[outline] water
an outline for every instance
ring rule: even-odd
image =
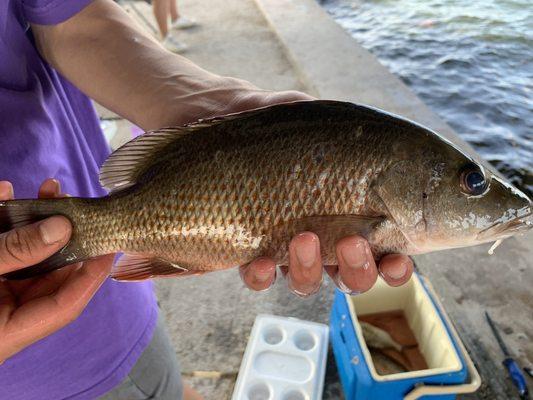
[[[533,192],[533,1],[529,0],[339,0],[323,1],[324,8],[360,43],[409,86],[465,140],[515,184],[531,196]]]

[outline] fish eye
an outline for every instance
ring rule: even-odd
[[[461,185],[462,191],[466,194],[474,196],[478,196],[484,194],[488,187],[488,182],[480,168],[476,164],[470,163],[461,169],[460,178]]]

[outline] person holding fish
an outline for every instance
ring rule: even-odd
[[[218,76],[169,51],[139,30],[122,9],[110,0],[7,0],[0,5],[0,26],[5,30],[0,40],[0,144],[5,151],[0,160],[0,383],[3,399],[196,399],[199,395],[181,384],[178,364],[159,312],[150,277],[189,275],[238,265],[243,282],[252,290],[266,290],[274,283],[278,264],[292,292],[305,298],[320,289],[324,268],[341,290],[352,294],[370,289],[380,274],[393,287],[407,282],[414,267],[407,255],[503,238],[525,227],[522,219],[531,203],[524,195],[502,182],[436,134],[408,121],[366,107],[340,102],[316,101],[301,92],[267,92],[239,79]],[[124,146],[108,158],[108,149],[89,97],[149,132]],[[470,222],[473,206],[483,218]],[[112,268],[115,252],[125,253]]]
[[[33,198],[38,188],[38,197],[49,201],[67,196],[95,197],[107,195],[97,182],[98,169],[108,155],[108,148],[101,133],[98,120],[88,96],[147,130],[168,126],[180,126],[197,120],[285,102],[311,99],[307,95],[296,92],[272,92],[261,90],[242,80],[223,77],[205,71],[184,58],[168,52],[138,29],[125,12],[110,0],[37,0],[30,3],[17,0],[9,0],[0,4],[0,26],[5,30],[0,40],[0,143],[6,151],[0,159],[0,244],[0,275],[16,274],[53,257],[70,242],[76,229],[71,220],[53,212],[44,216],[37,209],[23,217],[6,206],[13,198]],[[183,387],[177,362],[158,310],[152,282],[122,283],[108,279],[114,256],[110,254],[78,262],[63,252],[69,266],[22,280],[0,279],[0,397],[8,399],[160,399],[201,398],[191,388]],[[378,273],[367,242],[360,236],[348,236],[338,243],[339,267],[328,267],[344,291],[361,292],[370,289]],[[305,297],[319,289],[323,275],[317,234],[310,232],[300,232],[291,240],[289,268],[284,270],[294,292]],[[277,263],[271,258],[260,257],[240,267],[243,282],[252,290],[264,290],[274,283]],[[413,265],[406,256],[391,256],[380,263],[380,271],[391,284],[398,285],[408,281]]]

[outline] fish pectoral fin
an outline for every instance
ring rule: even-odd
[[[373,229],[385,219],[383,216],[368,217],[370,216],[352,215],[345,214],[343,215],[325,215],[309,216],[286,222],[277,226],[275,230],[283,231],[292,236],[304,231],[310,231],[315,233],[320,238],[332,237],[339,239],[346,236],[355,235],[359,235],[367,238]]]
[[[180,275],[189,275],[195,272],[190,272],[188,269],[171,262],[167,260],[150,255],[134,253],[125,253],[114,266],[111,272],[111,277],[118,281],[139,281],[151,278],[160,277],[170,277]]]

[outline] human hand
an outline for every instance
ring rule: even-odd
[[[0,363],[28,346],[60,329],[77,318],[109,274],[114,256],[108,255],[87,262],[75,264],[38,277],[22,281],[8,281],[0,279]],[[30,266],[47,258],[62,248],[69,240],[72,228],[70,222],[62,216],[54,216],[38,222],[0,234],[0,275]],[[40,186],[39,198],[61,197],[60,186],[56,180],[48,179]],[[14,199],[13,186],[8,181],[0,181],[0,201]]]
[[[264,90],[257,87],[249,82],[240,79],[223,77],[218,80],[218,87],[215,93],[215,104],[211,104],[212,115],[217,116],[221,116],[255,109],[277,104],[299,101],[307,101],[317,99],[305,93],[293,90],[281,91],[274,91]],[[210,97],[210,100],[214,99]]]
[[[315,293],[320,289],[323,277],[324,268],[339,289],[344,292],[352,295],[362,293],[370,289],[376,283],[378,272],[390,286],[401,286],[410,279],[414,268],[411,259],[405,255],[393,254],[384,256],[377,266],[368,243],[363,237],[353,235],[343,238],[336,245],[337,266],[322,266],[319,238],[313,232],[303,232],[293,238],[289,246],[289,266],[281,267],[281,271],[287,279],[289,290],[301,297],[306,297]],[[246,285],[252,290],[261,291],[268,289],[274,282],[276,278],[276,266],[273,259],[261,257],[244,266],[240,267],[240,275]]]
[[[165,126],[177,126],[192,123],[202,119],[207,119],[264,107],[276,104],[298,101],[313,100],[312,96],[301,92],[292,90],[286,91],[270,91],[261,89],[247,81],[235,78],[212,75],[200,76],[192,79],[190,91],[176,99],[180,105],[178,113],[170,113],[162,108],[160,115],[155,115],[148,125],[150,129]]]

